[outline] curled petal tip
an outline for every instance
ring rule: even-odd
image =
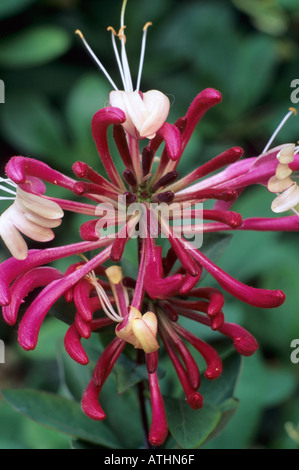
[[[201,97],[205,97],[215,101],[216,102],[220,103],[222,101],[222,97],[221,93],[217,90],[213,88],[206,88],[199,94]]]
[[[189,406],[193,409],[199,409],[203,407],[203,398],[201,394],[199,392],[195,391],[194,391],[187,396],[186,400]]]
[[[277,290],[276,292],[277,300],[277,305],[276,305],[277,307],[283,304],[286,298],[285,294],[281,290]]]
[[[244,356],[250,356],[255,353],[255,352],[258,348],[258,344],[254,337],[249,334],[242,337],[239,337],[235,338],[233,342],[234,346],[238,353]]]

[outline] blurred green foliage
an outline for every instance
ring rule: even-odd
[[[155,88],[165,92],[171,100],[170,122],[184,114],[195,95],[205,87],[215,87],[221,91],[224,101],[205,116],[190,142],[179,169],[182,173],[189,171],[226,148],[236,145],[244,147],[246,156],[258,155],[290,106],[291,81],[298,77],[299,11],[298,0],[204,0],[200,1],[160,0],[129,0],[126,18],[127,47],[133,75],[137,75],[142,28],[149,19],[153,24],[149,31],[142,83],[143,90]],[[0,0],[0,77],[5,83],[5,104],[0,104],[1,175],[8,158],[20,154],[41,159],[54,167],[70,174],[72,164],[78,159],[87,161],[93,168],[101,169],[90,131],[91,116],[108,102],[109,85],[86,54],[74,30],[80,28],[113,77],[119,77],[106,26],[118,27],[121,1],[95,0]],[[259,353],[243,361],[240,376],[233,380],[234,388],[228,397],[238,397],[239,406],[230,400],[231,419],[221,434],[204,446],[211,448],[296,448],[297,443],[286,430],[285,423],[299,424],[299,366],[290,362],[291,340],[299,337],[299,257],[298,234],[260,233],[235,233],[218,264],[237,279],[260,287],[283,290],[288,298],[279,309],[265,311],[252,308],[227,296],[225,311],[227,320],[239,322],[255,335],[260,345]],[[0,319],[0,337],[6,344],[6,364],[0,364],[1,388],[44,390],[47,394],[35,399],[48,401],[51,393],[60,393],[62,402],[56,404],[71,417],[78,412],[78,405],[62,400],[79,399],[89,376],[89,370],[73,364],[64,357],[61,347],[66,325],[50,317],[43,326],[36,351],[25,354],[17,344],[16,329],[7,328]],[[0,399],[0,448],[64,448],[70,445],[62,422],[53,426],[52,416],[33,416],[30,404],[35,396],[5,391],[6,400],[38,422],[32,421],[13,410],[6,401]],[[130,446],[142,445],[137,438],[141,431],[130,417],[137,420],[132,389],[117,397],[114,376],[102,395],[107,412],[107,425],[100,422],[102,441],[90,441],[105,446],[105,435],[112,446],[126,441],[119,429],[130,426]],[[244,216],[270,216],[271,195],[263,188],[254,188],[244,193],[234,207]],[[55,244],[70,243],[79,240],[78,228],[84,217],[67,215],[62,228],[56,230]],[[295,142],[299,139],[299,119],[292,116],[274,143]],[[207,404],[212,410],[205,421],[206,437],[219,423],[223,404],[212,402]],[[88,425],[82,416],[82,435],[71,434],[73,447],[85,446],[82,440],[94,432],[93,424]],[[167,395],[176,396],[175,375],[166,368],[167,374],[161,382]],[[173,436],[183,445],[187,437],[171,417],[170,425]],[[118,387],[127,388],[123,380],[126,364],[120,364],[117,373]],[[212,334],[199,330],[202,339],[214,340]],[[126,265],[131,267],[132,252],[126,251]],[[202,415],[198,422],[193,419],[191,431],[206,418]],[[173,404],[169,398],[167,408],[172,417]],[[1,247],[1,261],[8,255],[6,249]],[[63,270],[68,264],[63,260],[56,264]],[[213,280],[206,275],[205,284],[210,286]],[[116,427],[117,419],[123,419],[121,426]],[[64,190],[54,194],[63,197]],[[18,407],[19,396],[23,405]]]

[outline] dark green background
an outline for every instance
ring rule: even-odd
[[[290,106],[291,81],[299,77],[299,13],[298,0],[227,0],[223,1],[129,0],[126,15],[127,48],[133,76],[136,80],[143,25],[148,21],[154,22],[149,32],[141,90],[159,89],[168,95],[171,101],[170,122],[183,115],[195,95],[206,87],[216,87],[223,95],[222,103],[209,112],[195,132],[179,167],[181,173],[189,171],[230,146],[243,146],[246,156],[258,155]],[[6,84],[6,103],[0,105],[0,129],[1,175],[8,159],[14,155],[25,155],[40,159],[71,176],[71,166],[79,158],[101,171],[101,167],[90,132],[90,123],[93,113],[107,104],[110,87],[86,53],[74,31],[79,27],[118,85],[120,83],[107,26],[119,27],[120,0],[0,0],[0,77]],[[258,353],[250,358],[245,358],[235,394],[241,401],[239,409],[221,435],[205,446],[215,448],[295,448],[296,444],[285,432],[285,422],[299,423],[298,381],[299,366],[290,362],[291,340],[299,337],[299,253],[298,234],[260,233],[236,233],[219,262],[220,266],[240,280],[260,287],[283,290],[287,297],[285,304],[276,310],[263,311],[249,307],[227,296],[225,310],[227,321],[237,321],[254,333],[260,345]],[[6,342],[6,364],[0,364],[0,388],[33,388],[65,394],[61,379],[61,364],[57,357],[57,347],[66,330],[66,325],[50,316],[43,327],[36,352],[24,353],[17,344],[16,328],[8,328],[0,319],[0,338]],[[70,439],[62,433],[45,428],[17,413],[2,399],[0,403],[0,448],[66,448]],[[264,187],[247,190],[234,207],[244,216],[269,216],[272,197]],[[56,230],[56,239],[51,245],[79,241],[79,224],[85,218],[66,215],[62,227]],[[292,117],[276,139],[275,144],[299,140],[299,118]],[[3,261],[8,254],[2,244],[0,256]],[[133,258],[129,249],[126,253],[127,264]],[[64,260],[56,265],[64,270],[67,265]],[[117,397],[110,398],[112,408]],[[126,398],[122,404],[126,410]]]

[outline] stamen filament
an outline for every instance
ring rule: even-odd
[[[0,190],[4,190],[3,191],[14,195],[15,196],[16,196],[16,192],[10,189],[5,187],[6,186],[0,185]]]
[[[123,321],[123,318],[116,313],[105,291],[101,285],[99,284],[95,275],[94,271],[92,271],[87,277],[88,279],[94,287],[101,303],[101,305],[106,315],[113,321],[118,323]]]
[[[84,45],[88,52],[91,56],[95,62],[104,74],[116,92],[118,89],[112,79],[103,65],[97,57],[87,42],[83,35],[81,31],[77,29],[75,32],[76,35],[77,33],[80,37]]]
[[[297,112],[295,108],[289,108],[289,111],[283,119],[272,135],[266,146],[263,151],[262,154],[266,153],[270,147],[275,138],[281,129],[292,114],[297,115]]]
[[[126,52],[125,45],[126,38],[123,32],[125,28],[124,19],[125,12],[127,1],[128,0],[124,0],[123,3],[121,12],[120,27],[119,36],[121,43],[121,53],[122,63],[125,79],[125,91],[128,92],[133,92],[133,87],[130,70]]]
[[[14,187],[17,188],[17,184],[10,179],[8,178],[4,178],[0,177],[0,182],[2,182]]]
[[[113,27],[109,26],[107,29],[107,30],[112,32],[112,43],[115,55],[120,73],[122,81],[124,88],[126,86],[124,73],[122,64],[120,58],[116,43],[115,38],[116,35],[117,37],[117,34]]]
[[[143,29],[143,33],[141,50],[139,66],[137,82],[136,89],[136,91],[139,91],[140,87],[142,71],[143,67],[145,53],[146,41],[148,27],[152,25],[152,23],[151,22],[147,22],[144,27]]]

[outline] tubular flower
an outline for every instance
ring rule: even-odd
[[[139,291],[142,284],[143,274],[140,268],[137,280],[123,276],[119,267],[113,266],[107,269],[98,266],[96,279],[94,272],[92,281],[89,275],[85,278],[92,287],[88,292],[84,291],[89,303],[91,315],[84,315],[86,301],[77,302],[77,311],[76,315],[80,315],[85,324],[84,331],[76,320],[69,327],[65,336],[65,347],[69,355],[77,362],[84,365],[90,361],[81,343],[81,339],[89,337],[91,333],[118,322],[115,330],[116,336],[103,351],[95,367],[92,378],[82,398],[82,409],[91,419],[100,420],[105,419],[106,415],[99,402],[99,397],[103,386],[126,345],[143,350],[145,363],[147,367],[152,408],[152,420],[149,436],[149,442],[154,445],[161,445],[167,437],[167,424],[164,404],[157,376],[158,361],[159,337],[172,362],[185,394],[187,402],[191,408],[198,409],[203,406],[203,397],[199,392],[201,373],[191,353],[185,343],[187,343],[201,354],[206,364],[205,377],[210,380],[215,380],[221,375],[223,368],[221,359],[217,352],[207,343],[181,326],[179,322],[179,317],[187,317],[231,339],[236,350],[240,355],[249,356],[256,351],[258,344],[252,335],[239,325],[226,322],[223,315],[224,296],[217,288],[192,288],[186,296],[176,296],[154,302],[147,295],[143,295],[141,308]],[[101,286],[105,286],[105,291],[101,293],[95,288],[95,282]],[[74,293],[83,286],[78,287],[84,280],[80,280],[78,285],[72,287]],[[111,313],[116,305],[118,312],[112,320]],[[143,314],[134,305],[144,311],[150,308],[150,312]],[[106,310],[109,304],[109,314]]]
[[[20,232],[27,236],[33,240],[41,242],[48,242],[54,238],[54,234],[51,229],[57,227],[61,224],[61,219],[63,216],[63,211],[57,203],[43,197],[45,190],[44,184],[37,178],[31,177],[24,184],[19,186],[8,179],[2,179],[2,181],[11,187],[9,188],[2,185],[2,189],[10,194],[14,193],[10,188],[14,187],[16,191],[14,194],[14,202],[0,217],[0,235],[9,250],[14,257],[21,260],[27,258],[28,250],[26,243],[20,234]]]
[[[291,209],[295,209],[299,202],[299,189],[297,183],[291,179],[292,171],[290,165],[294,160],[295,144],[288,144],[281,149],[277,155],[277,158],[279,162],[276,169],[275,175],[270,178],[267,187],[270,192],[280,193],[274,200],[272,203],[271,208],[273,212],[279,213],[287,211]]]

